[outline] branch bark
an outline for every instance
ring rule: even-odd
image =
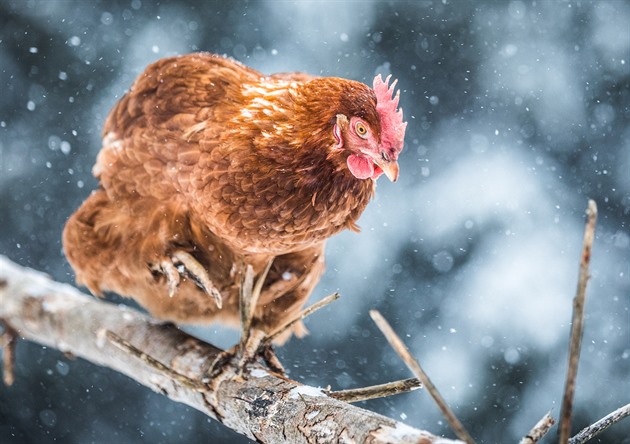
[[[111,368],[176,401],[184,403],[221,422],[233,430],[259,442],[270,443],[319,443],[346,442],[446,444],[459,442],[435,436],[375,413],[348,404],[328,396],[320,389],[304,385],[272,373],[261,366],[251,365],[249,375],[241,376],[235,371],[225,371],[213,380],[207,380],[206,370],[222,350],[180,331],[173,325],[156,321],[130,308],[104,303],[84,294],[71,286],[54,282],[42,273],[22,267],[0,255],[0,319],[23,338],[76,355],[98,365]],[[118,338],[151,359],[144,359],[129,353],[119,341],[113,341],[112,337]]]

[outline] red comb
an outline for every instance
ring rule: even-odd
[[[381,143],[389,148],[393,148],[396,153],[402,151],[406,126],[408,122],[403,122],[403,115],[402,108],[397,111],[400,93],[399,89],[394,96],[397,79],[392,82],[391,86],[388,85],[391,75],[388,75],[384,83],[380,74],[374,78],[373,87],[377,100],[377,104],[376,109],[379,115],[381,122]]]

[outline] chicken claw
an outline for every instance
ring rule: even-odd
[[[169,290],[168,297],[173,297],[176,293],[180,284],[181,280],[179,272],[175,266],[172,262],[173,261],[165,260],[159,264],[159,267],[157,267],[157,271],[161,271],[165,275],[167,282]]]
[[[248,372],[247,367],[250,364],[260,359],[267,367],[271,371],[281,375],[285,375],[286,371],[276,355],[271,345],[265,342],[266,333],[253,327],[250,331],[246,339],[242,338],[240,343],[227,350],[221,351],[205,371],[206,375],[209,379],[213,379],[225,371],[229,367],[236,370],[240,376]]]
[[[269,369],[280,374],[285,374],[284,369],[275,354],[270,344],[265,341],[267,334],[263,331],[253,326],[254,314],[264,283],[273,262],[272,258],[254,284],[254,274],[251,266],[247,265],[242,276],[239,298],[241,321],[241,338],[239,344],[230,349],[219,354],[210,367],[207,373],[210,377],[214,377],[223,370],[224,366],[230,361],[235,364],[240,373],[244,372],[247,365],[261,357]]]
[[[217,308],[222,309],[222,296],[216,288],[204,268],[193,256],[186,252],[181,250],[177,250],[172,254],[171,264],[164,260],[160,265],[167,279],[169,288],[169,296],[173,296],[176,292],[180,282],[180,277],[184,275],[190,278],[206,293],[213,298],[216,304]]]

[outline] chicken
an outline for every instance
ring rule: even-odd
[[[319,78],[296,72],[266,76],[231,59],[204,52],[159,60],[148,67],[111,111],[104,125],[102,148],[92,171],[101,184],[69,219],[63,232],[63,247],[78,281],[98,297],[108,290],[134,299],[155,317],[179,323],[238,323],[241,282],[247,265],[261,281],[262,286],[250,326],[267,334],[299,312],[324,271],[324,246],[327,238],[345,229],[358,230],[356,222],[374,194],[376,179],[383,173],[394,182],[399,176],[398,162],[406,126],[392,85],[377,75],[372,88],[359,82],[337,78]],[[281,343],[293,333],[301,337],[306,331],[300,322],[276,339]]]

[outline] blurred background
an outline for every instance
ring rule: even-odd
[[[369,318],[369,309],[379,309],[403,338],[478,443],[517,442],[546,411],[559,416],[567,358],[567,347],[587,198],[596,199],[600,213],[586,304],[586,327],[576,392],[575,432],[630,401],[630,8],[628,1],[324,1],[69,1],[0,0],[0,253],[21,264],[49,273],[56,280],[73,283],[73,273],[62,254],[60,236],[64,222],[97,185],[90,172],[100,146],[100,132],[107,113],[147,64],[165,56],[206,50],[228,55],[265,73],[300,70],[319,75],[348,77],[370,84],[376,72],[397,76],[408,127],[399,183],[379,180],[378,194],[361,218],[362,233],[344,233],[330,240],[327,251],[327,271],[310,302],[340,290],[342,299],[305,321],[312,334],[278,350],[290,377],[308,384],[345,389],[411,376]],[[0,443],[133,443],[248,442],[213,420],[142,387],[124,376],[31,343],[19,342],[15,385],[0,388]],[[361,406],[438,434],[454,437],[427,393],[418,391]],[[236,332],[213,326],[188,330],[226,348],[237,340]],[[630,443],[630,419],[611,428],[593,442]],[[555,429],[544,442],[555,442]]]

